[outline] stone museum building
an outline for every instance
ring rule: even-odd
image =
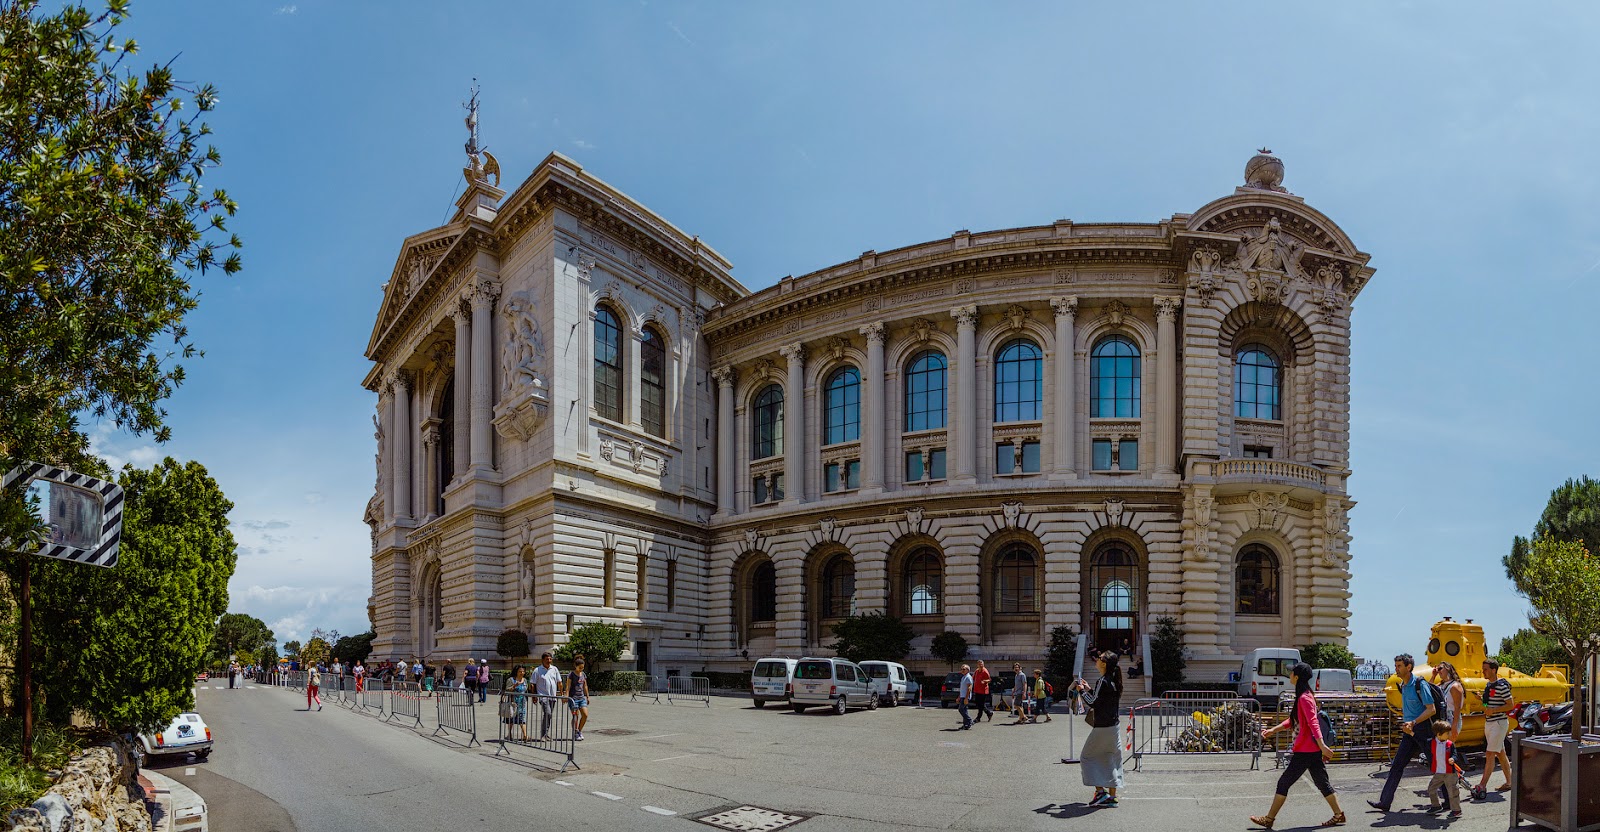
[[[363,385],[377,394],[377,487],[364,516],[372,531],[374,659],[492,657],[503,630],[524,629],[538,654],[586,621],[616,622],[629,632],[627,664],[659,674],[744,669],[760,656],[829,654],[830,626],[850,614],[887,610],[915,628],[911,667],[944,670],[928,651],[933,635],[952,629],[971,642],[973,658],[1041,660],[1052,628],[1068,624],[1102,648],[1138,649],[1156,617],[1174,616],[1182,627],[1192,679],[1221,680],[1251,648],[1349,638],[1349,388],[1351,304],[1372,274],[1368,258],[1331,219],[1282,187],[1283,163],[1265,151],[1248,162],[1245,184],[1201,207],[1151,222],[1073,222],[954,234],[890,251],[873,251],[752,293],[717,251],[560,154],[552,154],[509,194],[473,136],[465,192],[451,221],[403,240],[365,353],[374,364]]]

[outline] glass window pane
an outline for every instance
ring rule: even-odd
[[[846,488],[860,488],[860,474],[861,464],[859,460],[850,460],[846,465]]]
[[[834,463],[824,465],[823,486],[825,492],[833,492],[837,489],[839,466]]]
[[[1024,442],[1023,449],[1022,470],[1027,473],[1038,473],[1040,470],[1040,442]]]
[[[995,473],[1000,475],[1012,473],[1014,466],[1014,447],[1009,443],[996,444],[996,464]]]
[[[1111,470],[1111,440],[1094,440],[1092,444],[1092,470]]]
[[[773,486],[769,498],[773,500],[780,500],[784,498],[784,483],[785,475],[781,474],[776,474],[772,476]]]
[[[1132,440],[1124,440],[1119,443],[1119,465],[1121,471],[1136,471],[1139,466],[1139,442]]]
[[[905,453],[905,480],[908,482],[916,482],[923,479],[923,457],[920,451],[911,451]]]
[[[752,502],[756,504],[766,503],[767,499],[766,477],[762,476],[752,478]]]
[[[931,450],[929,467],[931,479],[942,479],[946,478],[946,451],[942,448]]]

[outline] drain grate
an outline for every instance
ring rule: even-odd
[[[603,728],[599,729],[594,729],[589,733],[599,734],[609,736],[625,736],[639,733],[635,730],[617,728]]]
[[[741,806],[736,808],[717,812],[713,814],[693,818],[693,820],[721,829],[732,830],[736,832],[772,832],[790,827],[810,817],[805,815],[789,814],[774,810],[751,806]]]

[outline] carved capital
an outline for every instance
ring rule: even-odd
[[[483,278],[474,282],[468,291],[468,298],[474,309],[490,307],[500,295],[501,290],[498,282],[487,278]]]
[[[711,373],[719,388],[726,389],[731,389],[734,385],[736,378],[736,372],[732,366],[724,365],[712,369]]]
[[[806,356],[805,348],[802,343],[797,342],[791,344],[780,346],[779,351],[780,355],[788,362],[792,365],[799,364],[803,364]]]
[[[413,381],[409,371],[403,370],[396,370],[389,380],[389,384],[394,391],[398,394],[407,394],[411,391]]]
[[[881,321],[865,324],[858,329],[859,333],[865,337],[869,345],[882,346],[885,340],[885,326]]]
[[[969,305],[954,308],[950,311],[950,315],[957,323],[958,329],[962,328],[975,329],[978,321],[979,314],[977,305]]]
[[[446,312],[447,316],[451,318],[457,326],[463,326],[469,324],[471,319],[471,307],[466,295],[458,300],[449,303]]]
[[[1174,296],[1155,296],[1154,301],[1158,322],[1168,323],[1176,321],[1178,313],[1182,304],[1182,299]]]
[[[1053,311],[1056,317],[1065,317],[1069,319],[1075,318],[1078,307],[1078,298],[1074,296],[1053,297],[1050,302]]]

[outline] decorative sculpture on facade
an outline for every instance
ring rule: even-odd
[[[1256,528],[1275,528],[1282,510],[1287,506],[1289,498],[1287,494],[1272,492],[1250,491],[1249,496],[1249,502],[1257,508]]]
[[[524,291],[511,294],[502,305],[502,314],[506,322],[506,338],[502,345],[502,374],[508,393],[528,388],[541,391],[545,386],[545,349],[540,328],[535,313],[535,305],[529,293]]]
[[[1107,520],[1107,525],[1113,527],[1118,527],[1122,525],[1122,520],[1124,508],[1124,501],[1117,499],[1109,499],[1104,501],[1104,509]]]
[[[479,89],[475,78],[469,101],[462,105],[468,111],[464,122],[470,134],[465,145],[465,151],[468,158],[468,166],[462,171],[468,182],[480,182],[488,184],[488,176],[494,176],[493,186],[497,188],[500,182],[501,172],[497,159],[479,142],[478,123],[478,101]]]
[[[1247,163],[1245,171],[1245,187],[1282,193],[1288,193],[1281,185],[1284,175],[1284,167],[1282,161],[1271,153],[1270,149],[1263,147],[1256,156],[1252,157]]]

